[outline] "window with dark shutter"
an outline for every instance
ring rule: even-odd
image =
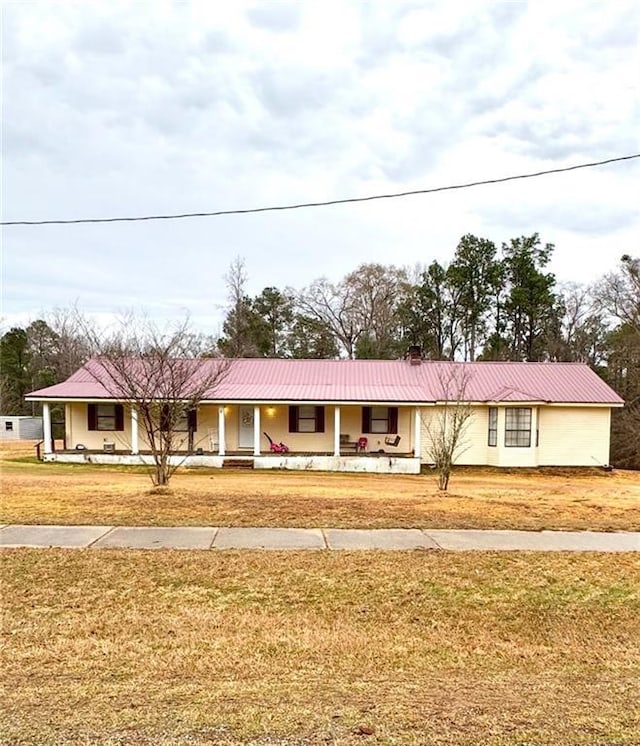
[[[120,404],[115,404],[115,431],[124,431],[124,407]]]
[[[388,407],[388,433],[396,434],[398,431],[398,407]]]
[[[362,432],[366,434],[393,434],[397,433],[398,425],[398,407],[371,406],[373,407],[363,407],[362,414]]]
[[[324,407],[312,405],[297,405],[289,407],[289,432],[294,433],[321,433],[325,431],[325,418]]]
[[[176,406],[164,404],[160,413],[160,430],[164,432],[171,430],[174,432],[188,432],[191,426],[192,421],[194,423],[193,430],[197,430],[196,411],[194,410],[186,411]]]
[[[193,432],[197,431],[197,413],[196,409],[190,409],[187,414],[188,424],[188,429]]]
[[[294,433],[298,432],[298,406],[293,405],[289,407],[289,432]]]
[[[171,426],[170,417],[170,410],[169,406],[165,404],[161,407],[159,422],[161,432],[166,432],[170,430],[170,424]]]
[[[87,428],[89,431],[93,431],[97,430],[96,404],[88,404],[88,423]]]
[[[362,407],[362,433],[371,433],[371,407]]]
[[[323,406],[316,406],[316,428],[315,432],[321,433],[325,433],[325,411]]]
[[[88,404],[88,422],[87,427],[89,431],[107,431],[112,432],[124,430],[124,409],[122,404],[99,403],[101,404]]]

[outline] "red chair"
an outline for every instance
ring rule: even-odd
[[[360,437],[357,442],[356,447],[356,452],[366,452],[366,451],[368,444],[368,439],[365,437]]]

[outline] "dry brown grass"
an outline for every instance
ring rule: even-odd
[[[640,559],[634,556],[509,554],[180,552],[7,550],[0,555],[3,583],[3,702],[2,743],[192,744],[213,743],[349,744],[353,743],[491,745],[637,744],[640,731]],[[371,737],[354,735],[361,724],[375,729]]]
[[[439,493],[432,474],[416,476],[293,472],[244,472],[183,470],[174,477],[169,493],[155,494],[143,469],[36,463],[24,459],[28,446],[20,445],[1,452],[2,483],[0,521],[14,523],[48,523],[138,525],[288,526],[475,528],[640,530],[640,473],[565,470],[509,472],[487,469],[463,469],[454,472],[449,494]]]

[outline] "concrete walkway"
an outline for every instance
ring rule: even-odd
[[[574,551],[619,552],[640,551],[640,532],[597,532],[486,530],[412,529],[255,528],[173,527],[49,526],[6,525],[0,527],[0,548],[30,547],[35,548],[192,549],[205,550],[213,549],[326,550],[394,550],[509,551]]]

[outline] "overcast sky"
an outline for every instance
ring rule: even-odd
[[[3,220],[73,218],[219,210],[402,191],[565,166],[639,152],[640,6],[637,0],[526,2],[271,2],[137,3],[110,2],[23,2],[3,4]],[[623,252],[639,255],[639,160],[577,172],[441,194],[291,212],[127,224],[3,228],[3,326],[36,318],[44,311],[77,302],[84,311],[102,318],[126,309],[143,309],[160,320],[189,311],[199,329],[217,333],[227,292],[223,277],[234,256],[245,257],[251,295],[269,285],[302,287],[321,275],[336,280],[363,262],[410,265],[449,260],[461,235],[470,232],[499,242],[536,231],[556,248],[552,267],[559,279],[589,282],[612,269]]]

